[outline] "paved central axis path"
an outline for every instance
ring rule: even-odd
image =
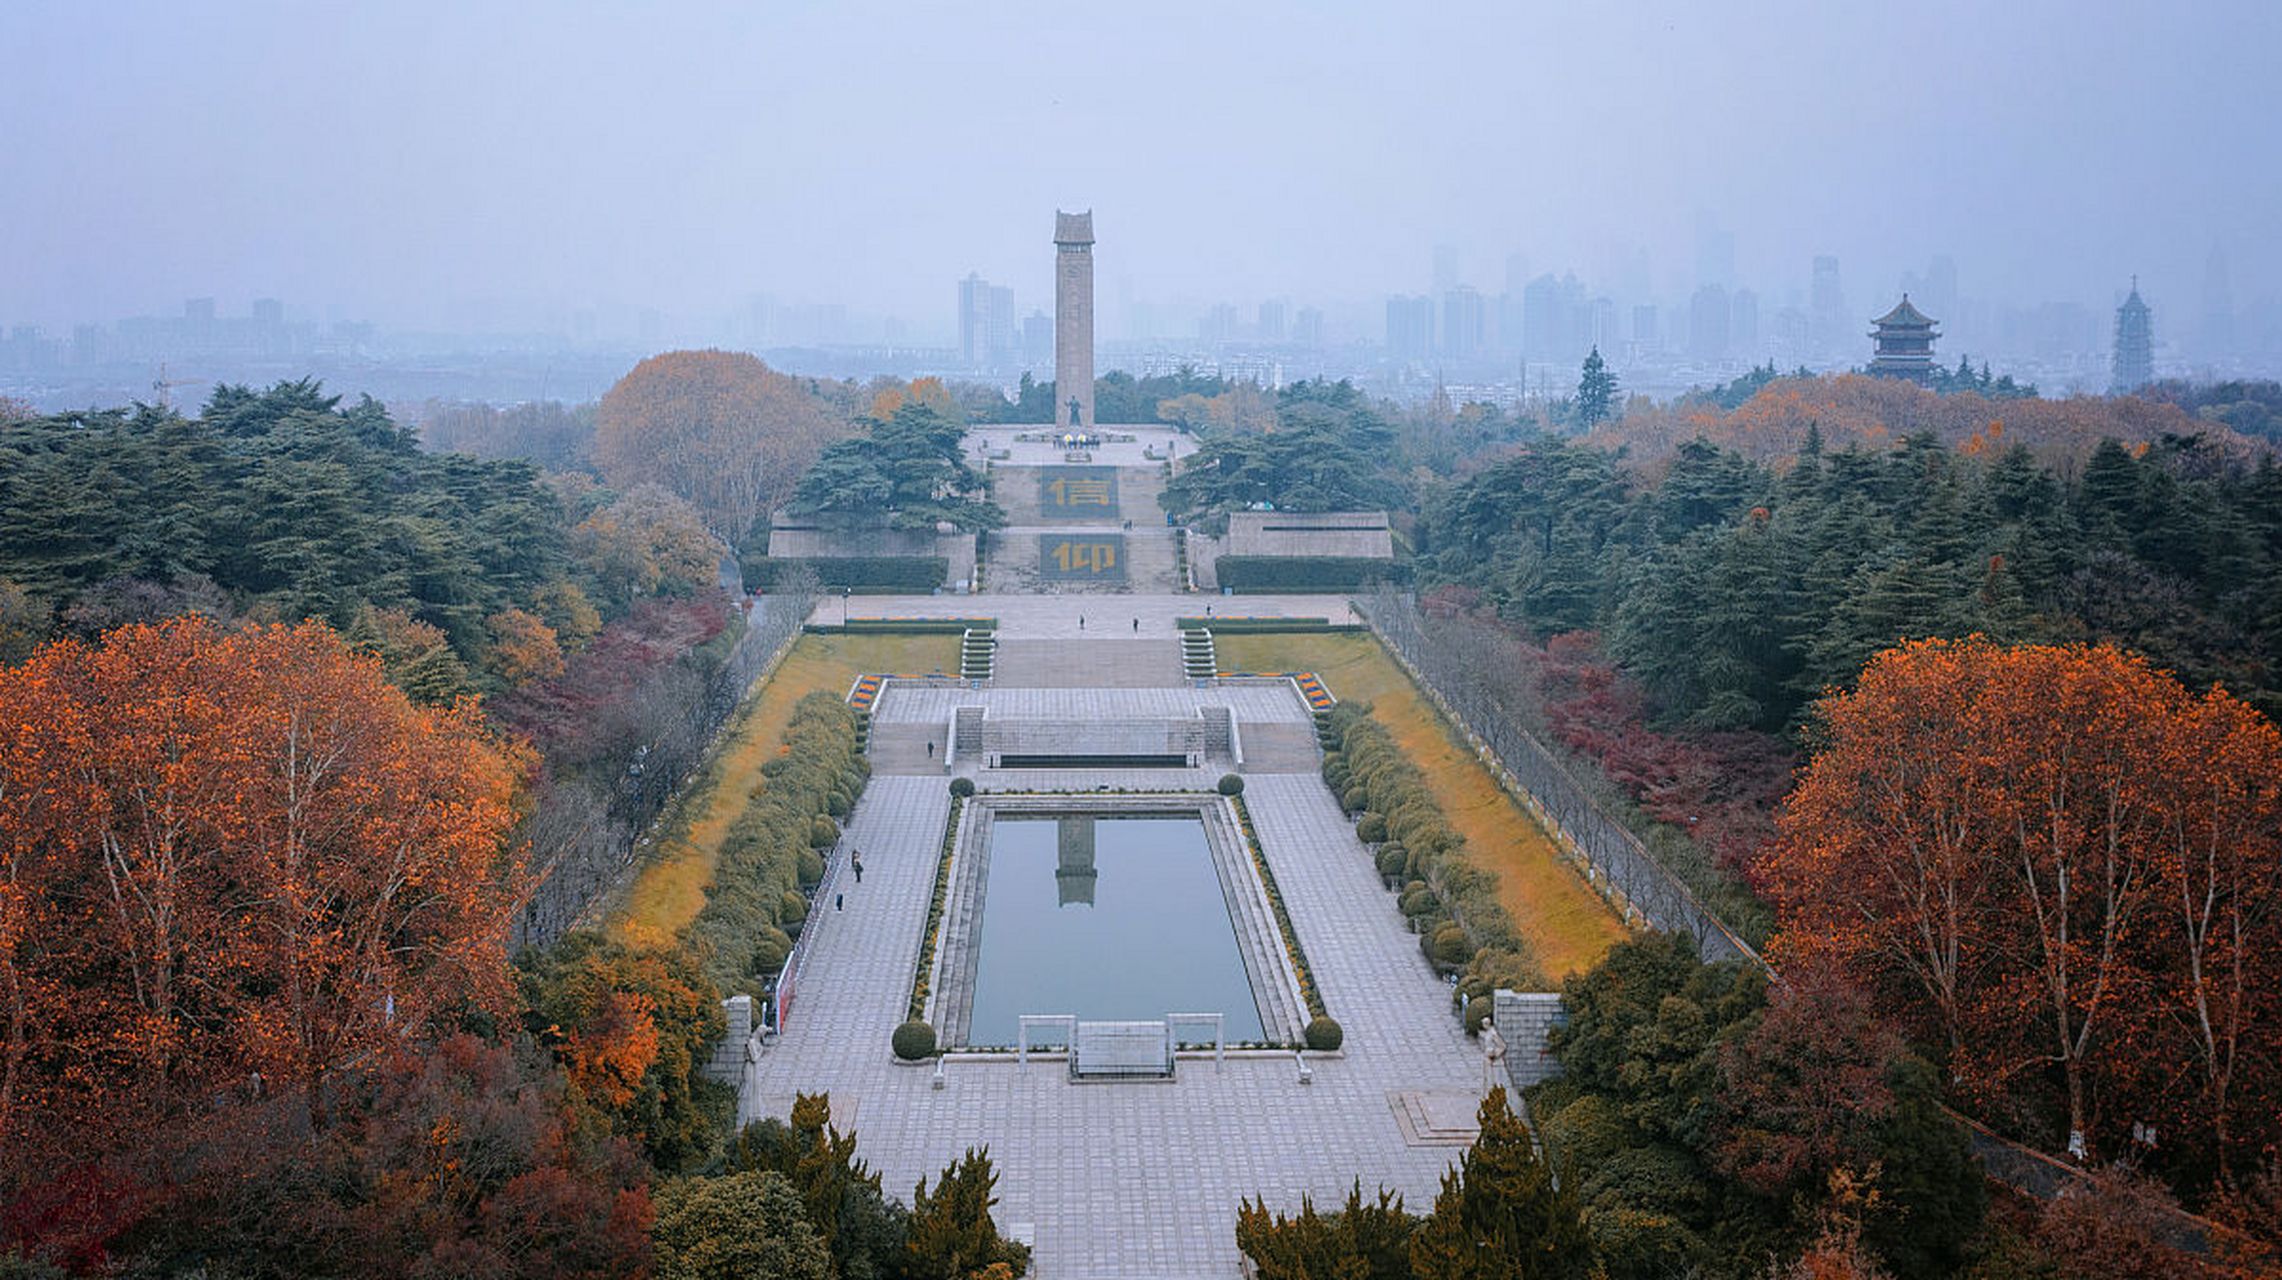
[[[1425,1212],[1458,1148],[1410,1144],[1396,1115],[1398,1094],[1478,1092],[1483,1059],[1449,1014],[1448,987],[1431,973],[1348,822],[1307,761],[1277,755],[1294,773],[1247,772],[1246,802],[1329,1011],[1346,1029],[1343,1055],[1311,1058],[1313,1084],[1302,1086],[1293,1056],[1183,1059],[1174,1083],[1069,1083],[1061,1060],[949,1060],[939,1091],[930,1066],[899,1065],[889,1051],[890,1032],[902,1020],[950,800],[944,775],[875,776],[848,824],[849,841],[864,853],[864,883],[836,877],[845,908],[817,910],[788,1026],[748,1069],[739,1102],[745,1117],[788,1114],[795,1092],[831,1092],[837,1122],[854,1127],[861,1155],[900,1197],[972,1146],[987,1146],[1000,1175],[998,1224],[1034,1242],[1034,1275],[1047,1280],[1240,1276],[1233,1224],[1240,1197],[1295,1211],[1303,1195],[1341,1203],[1352,1181],[1399,1190],[1412,1210]],[[1239,602],[1195,596],[983,597],[866,600],[863,616],[998,615],[1003,638],[1061,640],[1081,662],[1091,652],[1112,663],[1137,618],[1149,639],[1167,639],[1175,616],[1201,613],[1204,603],[1344,621],[1345,599],[1294,597]],[[1095,708],[1080,688],[1028,694],[993,681],[991,696],[1110,715],[1151,695],[1129,688],[1103,692]],[[1166,787],[1167,774],[1061,771],[1022,781],[1034,787]],[[1273,693],[1256,687],[1229,691],[1248,704]],[[1209,771],[1180,773],[1181,785],[1210,785]],[[1295,693],[1289,718],[1307,719]],[[1165,697],[1188,695],[1171,680]]]

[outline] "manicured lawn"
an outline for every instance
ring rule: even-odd
[[[1554,980],[1589,967],[1626,933],[1624,926],[1560,855],[1551,838],[1512,800],[1372,636],[1332,634],[1273,634],[1214,637],[1221,670],[1274,671],[1313,670],[1339,700],[1367,702],[1426,776],[1431,789],[1453,826],[1466,837],[1469,859],[1499,876],[1499,897],[1531,945],[1539,966]]]
[[[761,766],[775,751],[798,700],[818,688],[843,696],[859,673],[921,674],[958,669],[958,635],[803,635],[757,696],[749,700],[726,727],[701,782],[665,824],[664,831],[609,921],[609,932],[633,944],[667,946],[702,909],[722,842],[754,791],[763,785]]]

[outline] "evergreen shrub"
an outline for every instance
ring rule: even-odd
[[[937,1040],[935,1029],[927,1022],[915,1019],[900,1024],[892,1033],[891,1044],[895,1056],[906,1061],[918,1061],[933,1056],[936,1050]]]

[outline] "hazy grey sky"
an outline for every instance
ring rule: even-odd
[[[527,306],[635,305],[706,316],[758,291],[902,314],[919,336],[950,332],[954,278],[972,268],[1045,304],[1054,208],[1094,208],[1102,288],[1151,299],[1361,298],[1427,285],[1432,244],[1457,245],[1471,279],[1497,292],[1507,252],[1611,286],[1614,266],[1643,251],[1657,292],[1692,287],[1698,214],[1734,231],[1740,272],[1779,304],[1817,251],[1839,253],[1856,310],[1939,251],[1955,255],[1965,294],[2104,303],[2131,272],[2190,307],[2213,243],[2226,246],[2240,303],[2282,290],[2282,4],[2040,2],[1509,4],[1160,3],[252,4],[7,0],[0,15],[9,87],[0,129],[0,323],[111,318],[213,293],[229,313],[266,294],[299,309],[450,328],[486,299]]]

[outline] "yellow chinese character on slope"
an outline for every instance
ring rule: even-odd
[[[1075,479],[1059,477],[1048,483],[1056,506],[1094,505],[1106,507],[1110,505],[1109,481],[1102,479]]]
[[[1058,569],[1066,574],[1081,571],[1100,574],[1114,570],[1117,562],[1117,547],[1109,543],[1064,541],[1056,545],[1053,554]]]

